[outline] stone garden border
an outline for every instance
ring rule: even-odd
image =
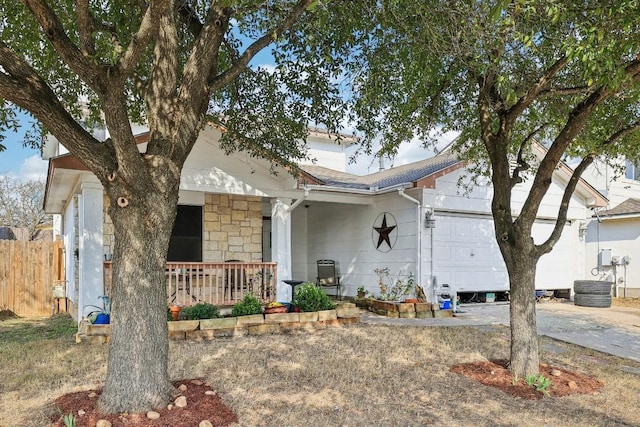
[[[365,308],[368,310],[377,314],[393,318],[441,318],[453,316],[452,310],[441,310],[437,304],[431,304],[427,302],[420,303],[392,302],[379,300],[368,298],[362,298],[360,299],[355,299],[355,304],[359,307]]]
[[[215,319],[172,321],[168,322],[169,338],[173,340],[193,340],[197,341],[210,340],[219,337],[237,337],[251,335],[258,335],[290,333],[296,331],[310,331],[359,323],[359,310],[354,303],[342,303],[337,305],[336,309],[315,312],[297,313],[260,314],[248,316],[219,318]],[[100,325],[92,324],[87,320],[82,320],[79,325],[79,329],[76,335],[76,343],[108,343],[110,336],[110,325]]]

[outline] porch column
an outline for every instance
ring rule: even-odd
[[[286,302],[291,300],[291,290],[290,286],[283,283],[282,280],[292,279],[291,274],[291,215],[288,209],[291,204],[291,199],[287,198],[277,198],[271,200],[272,252],[272,261],[277,263],[277,273],[278,281],[277,286],[277,301],[281,301]]]
[[[103,294],[103,190],[100,184],[94,183],[81,183],[81,193],[78,196],[78,240],[79,248],[78,252],[79,284],[78,305],[79,319],[97,309],[85,306],[90,305],[102,307],[102,300],[98,298]]]

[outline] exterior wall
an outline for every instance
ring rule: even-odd
[[[627,288],[627,296],[640,297],[640,258],[636,255],[640,246],[640,221],[636,219],[621,219],[598,222],[593,220],[589,225],[586,237],[586,268],[585,275],[586,279],[605,280],[618,283],[618,295],[623,297],[625,281]],[[609,266],[599,266],[598,258],[600,251],[606,249],[610,249],[613,256],[618,256],[621,260],[625,255],[631,257],[629,265],[613,267]]]
[[[262,261],[262,202],[260,197],[214,194],[204,194],[203,229],[203,262],[218,262],[231,259],[238,259],[245,262],[254,261]],[[105,195],[104,226],[104,254],[111,254],[114,242],[114,232],[111,220],[106,213],[108,208],[108,199]]]
[[[423,257],[423,277],[433,273],[438,284],[447,283],[463,292],[508,290],[508,275],[496,242],[490,208],[492,193],[490,182],[486,181],[475,187],[467,194],[462,194],[457,184],[465,170],[460,170],[438,179],[436,189],[425,189],[423,199],[426,206],[435,210],[437,228],[425,231],[422,241]],[[571,288],[574,280],[584,278],[584,241],[579,238],[578,231],[581,223],[585,223],[590,212],[579,197],[574,194],[568,213],[568,220],[559,242],[555,246],[551,253],[542,256],[537,266],[536,289],[558,289]],[[533,238],[536,243],[541,243],[548,238],[553,228],[564,187],[555,181],[539,208],[538,217],[533,229]],[[531,184],[526,181],[513,190],[513,213],[517,214],[528,193]]]
[[[111,219],[108,214],[108,210],[110,206],[110,202],[105,193],[103,196],[103,217],[104,221],[103,226],[103,234],[104,232],[103,241],[103,248],[105,256],[112,254],[114,250],[115,244],[115,236],[114,227]]]
[[[640,181],[626,178],[624,171],[624,161],[619,162],[622,171],[617,171],[611,166],[607,166],[601,162],[597,161],[583,173],[583,178],[600,191],[609,199],[609,204],[608,209],[615,207],[629,198],[640,198]]]
[[[262,202],[260,197],[216,194],[205,194],[203,241],[203,261],[221,261],[235,259],[247,262],[254,261],[262,261]]]
[[[416,241],[416,205],[401,197],[396,192],[375,197],[375,205],[356,205],[332,203],[313,203],[308,210],[307,279],[315,282],[317,274],[316,261],[320,259],[331,259],[336,261],[338,273],[341,277],[342,291],[343,295],[355,295],[358,287],[363,286],[372,293],[379,294],[378,279],[374,269],[389,267],[392,276],[398,276],[406,279],[409,273],[417,274],[415,267],[417,258]],[[374,220],[383,212],[391,212],[397,223],[398,237],[395,245],[390,252],[382,252],[377,250],[372,238]]]
[[[343,172],[346,170],[346,156],[344,146],[333,141],[321,140],[314,138],[307,138],[307,144],[309,149],[308,152],[310,158],[316,160],[313,162],[304,160],[300,164],[311,164],[324,167]]]

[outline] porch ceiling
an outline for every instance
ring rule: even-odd
[[[90,175],[88,169],[76,158],[70,154],[65,154],[58,157],[50,159],[45,194],[44,204],[43,208],[47,214],[52,214],[61,213],[67,201],[83,174]]]

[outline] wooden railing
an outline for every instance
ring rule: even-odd
[[[244,298],[247,294],[252,293],[263,302],[276,299],[277,273],[277,263],[269,262],[242,262],[200,263],[168,262],[166,266],[167,289],[168,303],[184,306],[189,306],[201,302],[205,302],[220,306],[231,305]],[[104,262],[104,286],[105,295],[110,295],[112,279],[112,262]]]

